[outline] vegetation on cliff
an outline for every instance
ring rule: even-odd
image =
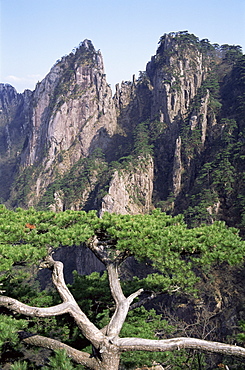
[[[212,145],[207,145],[201,153],[202,157],[197,163],[195,179],[191,191],[186,197],[188,206],[184,211],[188,220],[194,225],[200,224],[202,222],[211,222],[215,219],[223,219],[230,225],[237,225],[244,233],[244,213],[243,209],[244,185],[244,118],[245,113],[244,106],[244,94],[245,90],[244,77],[244,56],[239,55],[231,71],[225,77],[222,81],[221,87],[216,87],[213,93],[219,103],[216,126],[213,131],[211,141]],[[191,140],[186,140],[186,147],[190,146]],[[196,148],[200,147],[200,139],[196,144]],[[197,152],[197,157],[201,155]]]

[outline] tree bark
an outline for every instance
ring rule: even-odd
[[[31,317],[45,317],[56,316],[64,314],[69,312],[70,305],[66,302],[55,306],[46,308],[34,307],[24,304],[17,300],[6,296],[0,296],[0,305],[5,307],[17,313],[18,313]]]

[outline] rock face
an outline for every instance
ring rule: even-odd
[[[190,199],[197,190],[205,163],[211,163],[215,157],[214,149],[222,146],[224,134],[233,135],[231,119],[238,115],[236,94],[242,87],[236,85],[229,94],[229,80],[236,70],[234,56],[240,54],[238,49],[226,45],[219,47],[186,32],[179,32],[162,35],[157,51],[138,78],[118,84],[114,97],[106,80],[101,52],[95,50],[90,40],[83,41],[75,51],[56,62],[44,80],[37,84],[36,89],[19,94],[10,85],[0,85],[0,172],[0,196],[7,205],[28,207],[32,205],[57,211],[68,209],[97,209],[101,215],[106,211],[122,213],[144,213],[156,206],[173,213],[182,212],[191,205]],[[211,220],[219,217],[228,204],[220,186],[215,185],[210,191],[212,195],[204,207]],[[237,140],[241,140],[243,125],[239,115],[236,134]],[[207,187],[212,179],[209,171]],[[226,107],[221,109],[223,101]]]
[[[10,191],[14,178],[16,172],[16,168],[19,164],[19,160],[20,154],[30,127],[30,109],[32,98],[32,91],[27,90],[22,94],[18,94],[14,88],[10,85],[0,84],[0,176],[0,197],[1,201],[6,201],[10,195]]]
[[[61,59],[51,70],[44,80],[38,84],[33,94],[33,105],[31,113],[31,127],[26,144],[21,156],[21,167],[26,168],[32,166],[39,167],[36,172],[35,181],[32,185],[32,195],[28,202],[28,206],[33,205],[50,183],[55,180],[57,174],[62,174],[68,170],[81,158],[89,156],[97,147],[106,151],[112,137],[117,131],[117,125],[115,108],[113,104],[111,90],[106,81],[101,53],[95,51],[90,41],[85,40],[75,52]]]
[[[69,150],[72,144],[74,144],[73,152],[74,158],[71,154],[71,164],[75,163],[80,156],[87,156],[95,147],[99,146],[106,147],[109,139],[115,132],[116,128],[115,112],[111,97],[111,91],[105,80],[104,68],[101,53],[95,51],[90,41],[85,40],[75,53],[63,58],[53,67],[48,75],[37,87],[34,93],[34,105],[32,120],[33,128],[25,155],[23,157],[23,165],[32,165],[37,161],[43,161],[43,148],[46,148],[48,160],[46,164],[46,168],[50,167],[56,156],[60,152]]]
[[[176,145],[175,150],[173,165],[173,195],[176,197],[179,193],[181,189],[181,187],[182,173],[184,169],[183,169],[181,157],[181,137],[178,137],[176,141]]]
[[[108,194],[102,198],[100,213],[101,217],[105,211],[112,213],[123,214],[130,214],[149,213],[152,205],[153,182],[154,176],[154,167],[152,158],[138,158],[138,163],[141,165],[134,168],[115,172],[110,182],[109,187]]]
[[[202,52],[198,50],[193,43],[185,44],[184,41],[170,34],[163,37],[156,54],[147,65],[146,71],[151,81],[153,87],[152,112],[152,117],[159,116],[168,124],[172,123],[179,120],[180,116],[185,114],[190,106],[192,100],[196,94],[202,83],[205,79],[209,68],[209,59],[205,58]]]

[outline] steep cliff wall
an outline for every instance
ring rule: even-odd
[[[156,158],[157,174],[156,185],[160,198],[165,199],[172,194],[176,197],[182,189],[182,175],[185,170],[186,163],[182,159],[183,151],[181,139],[183,129],[186,125],[190,125],[192,130],[201,128],[202,132],[202,145],[204,146],[206,138],[206,133],[208,124],[207,113],[207,108],[209,101],[209,95],[204,92],[203,102],[201,107],[193,110],[193,102],[206,78],[211,67],[212,58],[205,54],[195,38],[190,37],[186,38],[186,34],[179,33],[165,35],[161,38],[159,47],[156,54],[147,65],[146,72],[151,84],[151,92],[152,96],[151,109],[151,119],[156,119],[166,124],[167,128],[158,143]]]
[[[211,222],[219,217],[231,222],[231,210],[239,200],[235,200],[243,185],[237,190],[230,190],[235,182],[234,167],[239,172],[242,165],[238,159],[243,152],[243,128],[244,124],[243,115],[244,109],[239,102],[244,100],[243,72],[244,64],[240,46],[212,45],[206,40],[201,40],[187,32],[179,32],[165,35],[160,39],[159,46],[156,54],[147,65],[145,72],[141,72],[138,79],[118,85],[114,99],[118,115],[118,121],[125,131],[129,139],[134,142],[134,130],[143,122],[147,122],[149,142],[153,147],[154,157],[154,178],[153,203],[164,210],[176,213],[185,211],[199,222]],[[231,76],[241,75],[240,83],[233,82],[237,86],[231,91],[228,86],[231,81]],[[223,132],[227,130],[231,136],[225,140]],[[205,177],[205,192],[201,188],[204,184],[201,179]],[[219,161],[215,158],[223,156],[227,159]],[[236,139],[238,143],[236,148],[231,149]],[[222,185],[222,178],[226,180],[226,185]],[[237,160],[233,157],[237,150]],[[240,97],[235,100],[236,92]],[[237,76],[234,81],[240,80]],[[134,150],[133,144],[130,150]],[[236,183],[240,183],[239,178]]]
[[[101,148],[104,152],[108,149],[111,139],[117,132],[117,126],[116,113],[112,99],[111,89],[106,81],[101,53],[96,51],[90,41],[85,40],[75,52],[63,58],[54,66],[46,77],[36,88],[33,94],[32,125],[28,137],[28,141],[21,155],[21,165],[23,169],[32,167],[34,171],[32,175],[31,194],[27,203],[28,206],[35,204],[51,182],[55,180],[58,174],[62,175],[66,172],[81,158],[89,156],[97,148]]]
[[[16,170],[19,164],[20,155],[28,132],[30,130],[31,116],[32,91],[27,90],[22,94],[18,94],[12,86],[4,84],[0,84],[0,200],[5,201],[10,197],[10,190],[14,180]]]
[[[152,117],[160,116],[166,123],[171,124],[174,120],[178,120],[187,112],[191,102],[207,75],[207,73],[210,68],[210,60],[198,47],[195,40],[187,39],[181,33],[165,35],[161,38],[160,45],[155,56],[151,60],[148,64],[146,70],[153,86]]]
[[[203,150],[208,136],[207,132],[212,126],[215,120],[211,120],[208,108],[210,100],[209,90],[205,89],[200,93],[201,88],[205,82],[212,67],[214,57],[206,52],[197,38],[184,32],[167,34],[162,37],[156,54],[146,66],[146,71],[140,73],[138,80],[134,78],[132,82],[124,82],[117,86],[114,101],[117,109],[118,121],[129,139],[133,136],[132,131],[142,122],[151,122],[151,142],[154,147],[155,161],[154,190],[155,198],[159,200],[167,199],[172,193],[176,198],[183,188],[183,174],[187,169],[190,173],[192,169],[191,155],[188,162],[183,156],[183,147],[181,137],[187,126],[193,132],[201,130],[201,146]],[[198,95],[199,102],[195,107],[193,103]],[[160,133],[159,129],[159,123],[163,125]]]
[[[149,79],[146,78],[146,74],[142,72],[140,77],[137,81],[133,75],[133,81],[126,81],[116,85],[116,92],[114,96],[114,101],[117,112],[118,120],[120,126],[129,137],[132,131],[137,124],[145,120],[149,119],[151,115],[152,87],[149,83]]]
[[[100,215],[102,216],[105,211],[106,212],[121,214],[130,214],[149,213],[152,206],[153,180],[154,180],[154,167],[152,158],[141,158],[139,157],[134,165],[131,165],[127,170],[115,171],[115,172],[109,184],[108,194],[105,195],[102,199],[100,209]]]
[[[75,53],[63,58],[53,67],[48,75],[37,87],[34,93],[34,104],[32,121],[33,127],[27,150],[23,158],[23,165],[32,165],[37,161],[43,161],[48,158],[46,165],[48,168],[54,160],[58,152],[69,150],[72,144],[74,144],[74,152],[77,158],[71,159],[71,163],[73,163],[82,156],[86,156],[97,146],[106,147],[108,139],[114,134],[116,128],[116,124],[114,107],[111,100],[111,90],[106,82],[101,52],[96,52],[90,41],[85,40]],[[44,148],[47,152],[46,157],[42,156]]]

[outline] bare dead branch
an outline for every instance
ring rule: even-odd
[[[113,298],[116,303],[117,304],[126,299],[126,298],[123,293],[121,286],[118,272],[117,265],[113,263],[110,263],[107,267],[109,282],[110,288],[112,295]]]
[[[127,299],[127,301],[129,302],[129,306],[135,298],[136,298],[144,291],[142,287],[141,289],[140,289],[137,291],[131,294]]]
[[[90,354],[85,352],[80,351],[69,346],[59,341],[46,337],[38,335],[32,335],[22,340],[27,344],[38,346],[46,348],[53,350],[63,349],[65,350],[68,357],[72,358],[72,360],[78,363],[88,367],[92,369],[96,368],[96,362],[94,358],[91,358]]]
[[[129,311],[134,310],[136,308],[140,307],[153,299],[159,294],[154,292],[153,292],[149,292],[151,293],[147,296],[141,299],[137,302],[133,304],[130,305]],[[158,293],[161,294],[162,294],[162,292]]]
[[[143,289],[139,289],[136,293],[132,293],[127,299],[123,293],[120,282],[116,263],[110,263],[107,267],[108,274],[110,287],[113,298],[116,304],[116,308],[114,313],[107,328],[107,336],[112,337],[118,336],[121,330],[123,324],[127,316],[131,302],[139,295],[140,295]]]
[[[46,308],[33,307],[28,305],[24,304],[17,300],[6,296],[0,296],[0,306],[6,307],[10,310],[15,312],[21,314],[31,317],[46,317],[62,315],[63,314],[68,313],[70,308],[70,304],[66,302],[63,303],[52,307]]]
[[[85,337],[95,346],[99,346],[100,342],[104,339],[104,335],[87,317],[84,313],[79,306],[71,293],[68,288],[64,280],[63,269],[63,263],[59,261],[54,261],[50,255],[45,261],[47,267],[53,269],[52,278],[53,282],[61,297],[64,301],[69,303],[69,312],[82,332]]]
[[[241,357],[245,357],[245,348],[233,345],[226,344],[218,342],[209,341],[193,338],[177,338],[162,340],[154,340],[138,338],[118,338],[115,344],[117,344],[122,352],[135,350],[146,351],[156,351],[160,352],[176,350],[185,349],[194,349],[204,351],[219,353]]]
[[[60,295],[63,301],[60,305],[52,306],[54,307],[44,308],[34,307],[26,305],[17,300],[4,296],[0,296],[0,305],[8,308],[15,312],[23,314],[27,316],[34,317],[47,317],[60,315],[65,313],[69,313],[74,319],[79,328],[83,334],[95,347],[100,345],[101,341],[103,341],[105,337],[103,333],[91,322],[80,308],[73,296],[69,290],[64,280],[63,271],[63,264],[58,261],[54,261],[52,257],[48,256],[41,266],[42,267],[49,268],[53,270],[52,277],[54,284]]]
[[[59,261],[55,261],[51,256],[47,256],[45,260],[40,266],[40,267],[52,269],[52,280],[60,296],[64,302],[68,302],[76,304],[76,302],[73,296],[69,290],[64,280],[63,267],[63,263]]]

